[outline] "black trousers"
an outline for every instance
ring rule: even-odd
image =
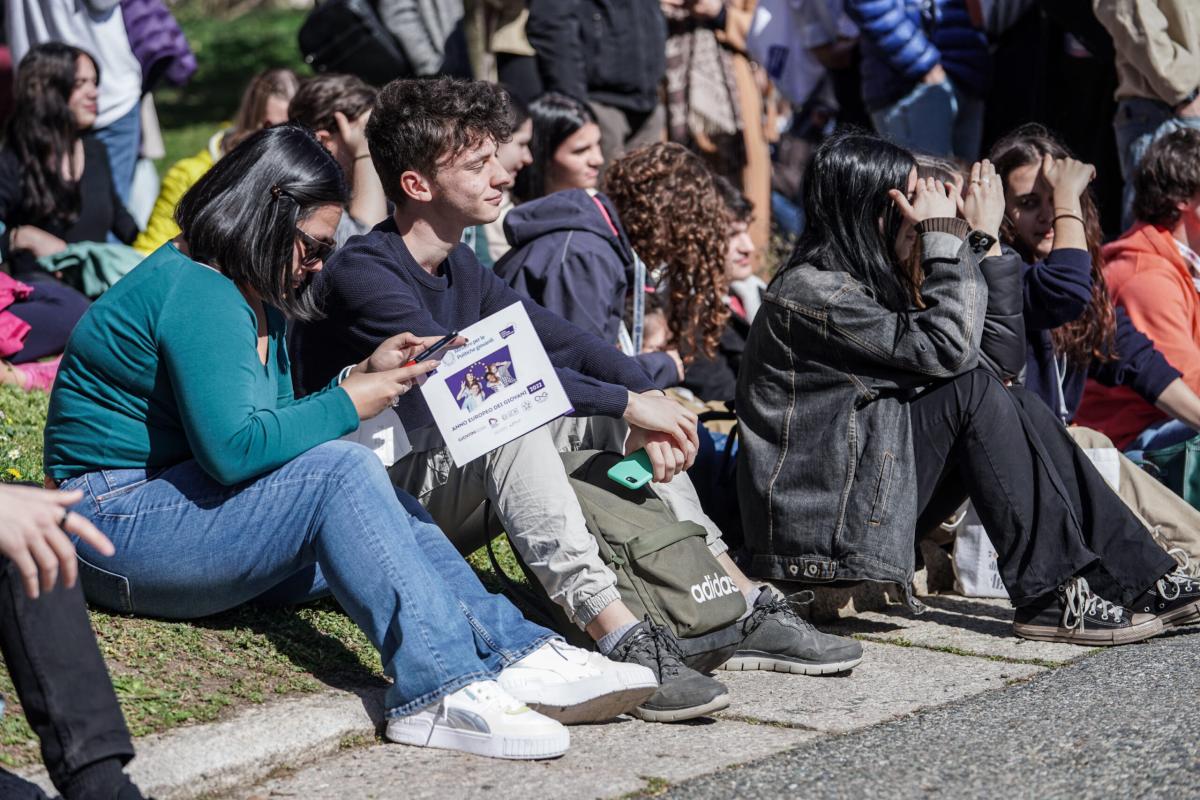
[[[44,763],[55,786],[65,794],[72,778],[85,767],[115,757],[124,765],[134,756],[132,743],[107,670],[94,637],[79,584],[67,591],[61,585],[33,600],[26,595],[16,567],[0,557],[0,650],[31,728],[39,736]],[[31,786],[29,795],[20,794],[0,777],[0,794],[6,798],[41,797],[41,793]]]
[[[1015,606],[1028,605],[1047,595],[1068,578],[1081,574],[1102,598],[1126,605],[1176,566],[1104,480],[1045,403],[1022,388],[1007,388],[985,370],[974,370],[928,390],[910,402],[921,529],[949,515],[965,495],[971,498],[997,552],[1000,574]]]

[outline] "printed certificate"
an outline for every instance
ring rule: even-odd
[[[519,301],[460,332],[468,341],[463,347],[443,352],[440,367],[427,375],[421,390],[436,424],[457,466],[462,465],[574,410],[523,305]]]

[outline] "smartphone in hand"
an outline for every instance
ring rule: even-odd
[[[653,477],[653,472],[648,454],[644,449],[639,449],[615,464],[606,474],[608,478],[628,489],[639,489],[645,486]]]

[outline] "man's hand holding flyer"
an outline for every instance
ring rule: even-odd
[[[445,351],[439,367],[425,378],[421,390],[437,426],[456,464],[460,466],[574,410],[522,303],[515,303],[460,332],[468,341],[462,347]]]

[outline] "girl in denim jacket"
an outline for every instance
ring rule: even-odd
[[[1094,644],[1120,644],[1157,635],[1165,626],[1200,616],[1200,595],[1184,592],[1176,566],[1111,490],[1044,405],[1018,402],[994,374],[978,367],[988,296],[974,249],[995,253],[1004,197],[994,169],[987,162],[973,166],[962,209],[978,228],[957,217],[958,189],[933,179],[919,180],[912,154],[873,136],[851,134],[830,139],[814,156],[804,191],[810,222],[789,263],[772,281],[749,337],[736,400],[743,433],[739,479],[751,570],[776,578],[812,582],[871,580],[911,585],[915,536],[925,523],[946,517],[964,493],[971,497],[999,555],[1000,571],[1017,611],[1014,632],[1027,638]]]

